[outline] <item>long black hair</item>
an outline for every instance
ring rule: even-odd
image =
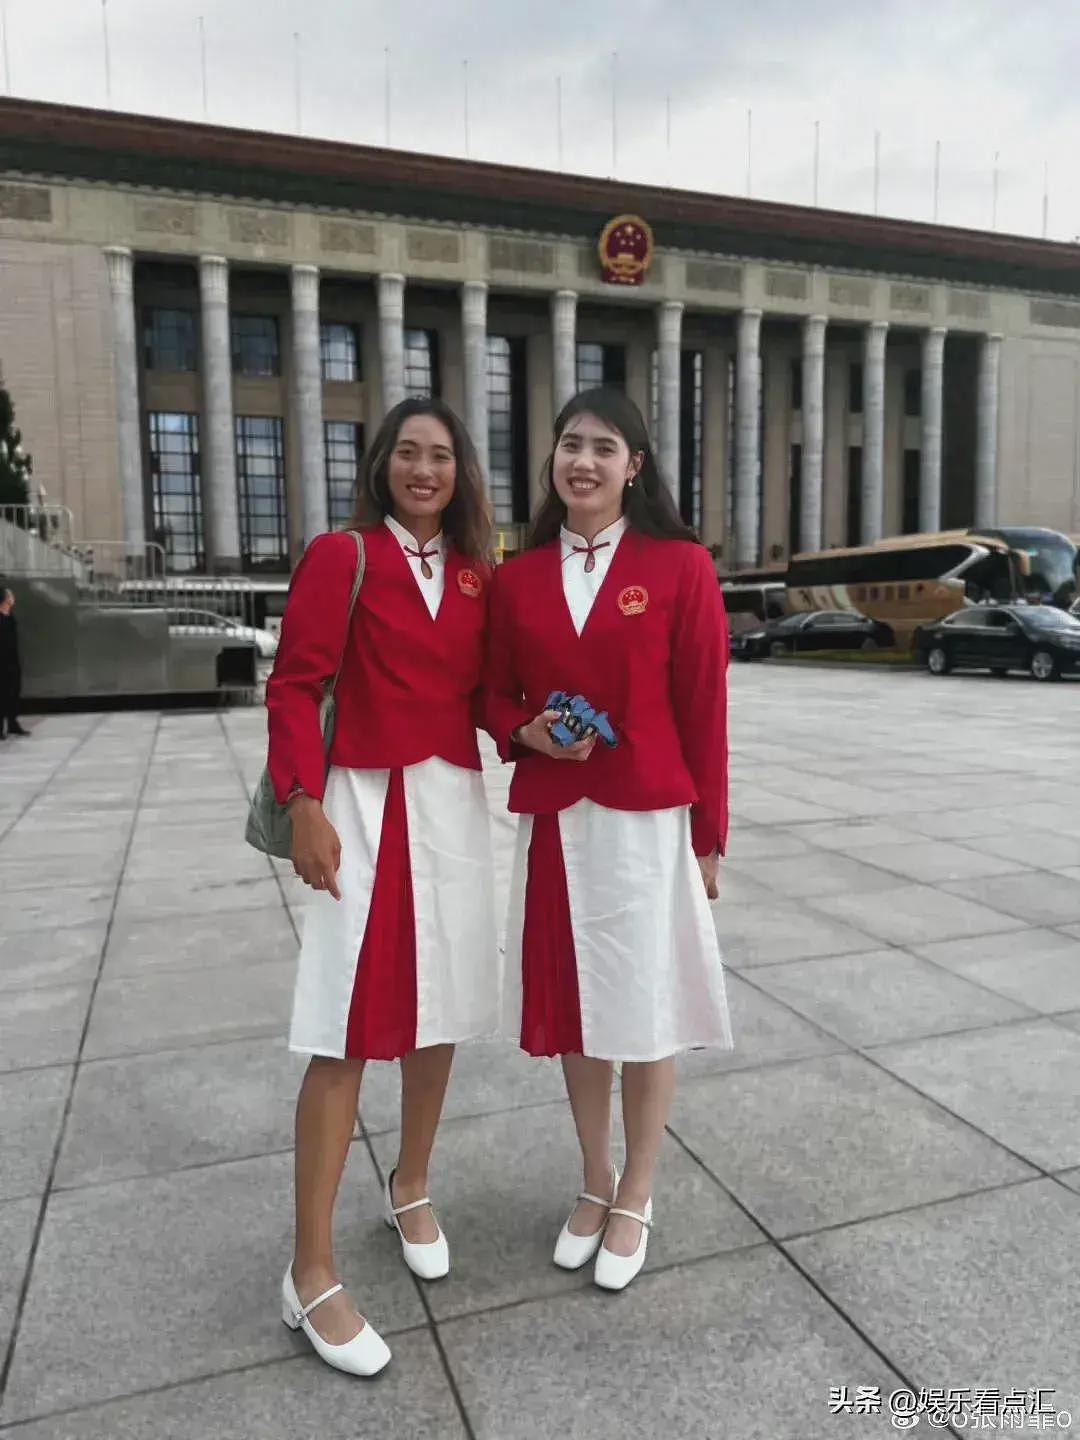
[[[644,420],[638,408],[622,391],[608,386],[581,391],[569,401],[556,419],[552,451],[545,463],[542,475],[544,498],[533,520],[526,548],[535,548],[557,538],[568,512],[553,483],[554,455],[569,421],[582,414],[592,415],[621,435],[632,455],[642,454],[641,469],[623,492],[623,512],[631,527],[653,538],[698,541],[697,533],[681,519],[670,491],[662,478]]]
[[[443,533],[463,557],[482,562],[489,560],[491,547],[491,513],[486,497],[483,476],[474,445],[463,422],[453,410],[441,400],[433,397],[406,398],[389,411],[382,423],[367,454],[358,487],[350,529],[375,525],[394,510],[389,487],[390,460],[404,422],[414,416],[432,416],[444,424],[452,437],[456,471],[454,493],[442,516]]]

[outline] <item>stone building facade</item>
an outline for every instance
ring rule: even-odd
[[[1029,523],[1080,533],[1080,247],[133,116],[6,100],[0,101],[0,357],[47,499],[70,506],[78,534],[164,543],[174,569],[288,570],[310,536],[344,519],[364,445],[388,407],[408,393],[438,392],[465,417],[484,461],[498,523],[521,524],[535,503],[555,413],[577,387],[602,381],[624,386],[651,423],[666,479],[725,569],[783,566],[792,552],[977,522]],[[655,256],[640,287],[604,283],[596,245],[606,221],[620,214],[640,215],[655,231]]]

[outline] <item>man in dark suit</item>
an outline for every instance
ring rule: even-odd
[[[22,727],[17,718],[17,713],[21,689],[21,671],[16,620],[13,613],[15,597],[8,588],[0,591],[0,741],[8,736],[26,736],[29,732]]]

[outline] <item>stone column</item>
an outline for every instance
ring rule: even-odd
[[[554,405],[556,417],[577,391],[576,342],[576,315],[577,293],[569,290],[559,290],[552,297],[553,381],[554,389]]]
[[[297,264],[292,267],[292,321],[294,404],[300,465],[303,540],[305,545],[329,527],[324,435],[319,308],[319,272],[316,266]]]
[[[680,456],[681,376],[681,331],[684,306],[681,302],[665,301],[657,309],[658,361],[658,421],[657,452],[661,473],[678,506],[681,487]]]
[[[799,545],[802,551],[816,551],[822,548],[823,520],[825,405],[825,362],[826,318],[822,316],[807,316],[803,325],[802,383],[802,436],[800,490]]]
[[[133,276],[133,254],[128,248],[118,246],[105,248],[105,255],[112,302],[117,419],[118,463],[120,477],[124,538],[130,545],[145,545],[147,535],[143,479]]]
[[[199,264],[201,300],[203,408],[204,430],[201,447],[203,459],[202,485],[207,564],[210,571],[227,572],[240,569],[240,542],[236,464],[236,443],[233,405],[228,262],[220,256],[201,256]]]
[[[934,327],[925,333],[922,340],[920,475],[919,484],[919,529],[925,533],[939,531],[941,527],[942,499],[943,387],[946,328]]]
[[[885,359],[888,322],[874,321],[867,326],[864,338],[863,389],[862,510],[862,544],[871,544],[882,538],[884,523],[884,432],[885,410]]]
[[[981,338],[977,379],[976,450],[975,479],[975,525],[980,526],[996,526],[998,505],[997,477],[1000,357],[1002,334],[992,333]]]
[[[760,561],[759,510],[760,486],[760,420],[761,374],[760,335],[762,312],[758,309],[746,309],[739,313],[737,329],[736,390],[736,430],[735,497],[736,565],[745,568],[755,567]]]
[[[461,293],[464,370],[464,409],[465,419],[479,459],[482,473],[486,482],[489,462],[489,411],[487,353],[487,307],[488,285],[481,281],[468,281],[463,284]]]
[[[382,381],[383,410],[385,414],[406,397],[404,351],[404,297],[405,281],[403,275],[388,273],[379,276],[377,282],[377,300],[379,320],[380,365]]]

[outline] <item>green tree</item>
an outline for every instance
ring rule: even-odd
[[[21,434],[15,423],[14,407],[7,389],[0,388],[0,506],[29,504],[30,496],[29,478],[32,473],[32,460],[22,447]]]

